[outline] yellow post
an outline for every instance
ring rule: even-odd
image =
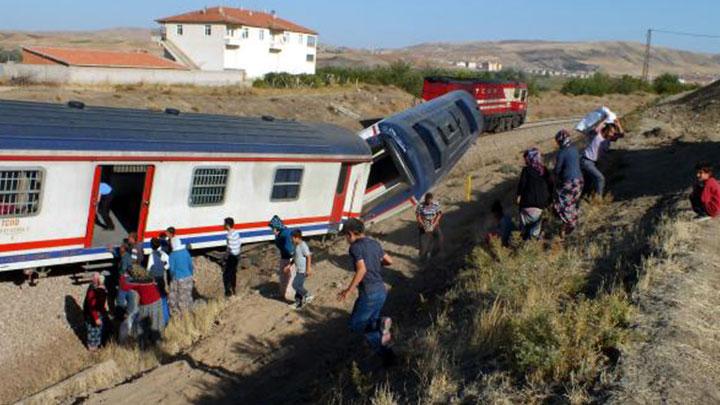
[[[472,183],[472,176],[468,174],[466,178],[466,188],[465,186],[466,192],[466,201],[469,202],[471,201]]]

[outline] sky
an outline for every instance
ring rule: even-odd
[[[90,30],[117,27],[155,27],[154,19],[210,6],[221,5],[262,10],[276,10],[279,16],[320,32],[320,41],[328,44],[361,48],[394,48],[425,42],[453,42],[520,39],[577,41],[620,40],[644,42],[646,30],[652,28],[720,36],[720,0],[594,0],[330,0],[257,0],[220,2],[188,0],[0,0],[0,30]],[[720,38],[698,38],[655,33],[653,44],[682,49],[720,54]]]

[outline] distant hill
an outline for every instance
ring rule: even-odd
[[[633,42],[558,42],[513,40],[511,41],[449,43],[425,43],[398,49],[385,49],[373,52],[343,48],[329,48],[331,52],[325,52],[319,56],[319,62],[323,65],[329,65],[349,63],[356,65],[363,60],[367,60],[367,64],[374,65],[386,63],[399,59],[405,60],[418,65],[447,66],[454,61],[473,61],[498,60],[505,66],[526,70],[531,69],[543,69],[559,71],[600,71],[614,75],[628,74],[637,76],[641,73],[645,50],[644,44]],[[691,52],[666,48],[653,47],[651,57],[651,74],[655,75],[667,72],[674,73],[690,79],[702,78],[707,79],[720,77],[720,55]]]
[[[406,60],[419,66],[449,66],[452,61],[473,61],[496,60],[501,62],[504,66],[527,70],[536,69],[579,71],[600,71],[615,75],[627,74],[640,75],[644,56],[644,45],[636,42],[561,42],[518,40],[490,42],[436,43],[425,43],[398,49],[384,49],[371,52],[367,50],[321,45],[318,60],[319,66],[385,66],[398,59]],[[161,48],[151,40],[152,32],[149,28],[114,28],[96,31],[38,32],[10,31],[0,31],[0,48],[7,50],[17,49],[21,46],[34,45],[97,48],[127,50],[144,50],[156,54],[162,54]],[[674,73],[691,80],[699,79],[706,80],[720,77],[720,54],[707,54],[655,47],[652,52],[651,75],[667,72]]]

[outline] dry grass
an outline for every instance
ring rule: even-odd
[[[684,267],[681,260],[676,260],[681,256],[688,252],[690,247],[689,244],[696,226],[694,223],[667,216],[662,216],[654,234],[649,239],[649,244],[650,254],[644,258],[638,270],[638,280],[637,289],[640,291],[646,291],[651,287],[656,276],[663,273],[671,271],[683,271]]]

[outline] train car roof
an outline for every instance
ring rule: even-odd
[[[187,113],[159,112],[144,110],[85,106],[12,101],[0,101],[0,150],[51,150],[74,151],[198,153],[342,156],[370,158],[371,152],[366,142],[349,130],[331,124],[311,124],[268,117],[256,118]]]
[[[482,83],[489,84],[512,85],[525,85],[525,83],[518,81],[512,80],[490,79],[485,79],[479,78],[475,79],[469,78],[458,78],[450,76],[428,76],[423,79],[430,82],[451,83],[474,84]]]

